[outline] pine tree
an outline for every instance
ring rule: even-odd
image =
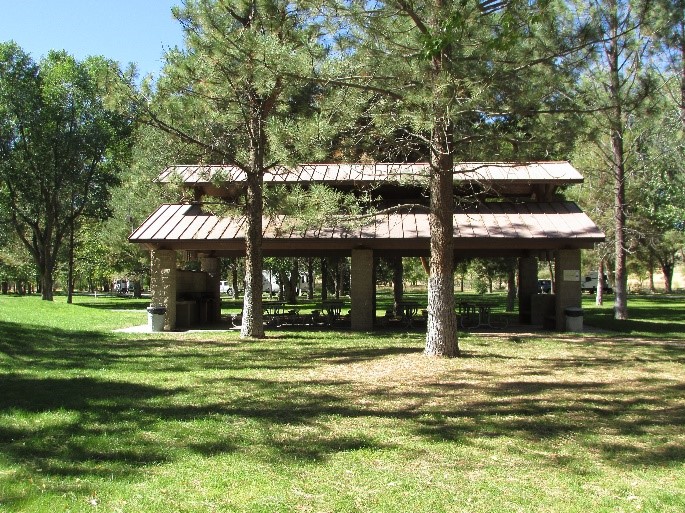
[[[453,177],[455,162],[477,159],[493,161],[502,155],[524,159],[539,157],[539,146],[534,146],[535,127],[544,113],[560,114],[572,107],[563,93],[564,79],[572,79],[578,62],[566,58],[584,47],[586,34],[584,26],[572,25],[564,32],[563,5],[552,2],[489,2],[430,0],[422,1],[394,0],[390,2],[354,4],[350,11],[350,26],[346,32],[348,44],[355,48],[354,58],[359,66],[357,85],[369,87],[370,95],[367,116],[371,126],[381,137],[392,134],[413,146],[426,148],[430,164],[430,175],[426,177],[430,196],[431,251],[428,300],[428,323],[425,353],[437,356],[456,356],[458,352],[453,287],[453,214],[454,210]]]
[[[306,103],[311,96],[305,93],[311,82],[305,79],[314,75],[324,53],[314,13],[306,5],[278,0],[190,0],[174,12],[185,30],[185,48],[169,51],[164,75],[157,85],[158,93],[148,113],[148,122],[176,136],[182,141],[198,148],[198,161],[232,165],[242,170],[246,177],[244,204],[246,219],[246,245],[244,310],[241,337],[260,338],[264,336],[261,301],[262,289],[262,215],[264,210],[263,177],[265,172],[277,165],[289,164],[297,160],[303,150],[310,152],[317,146],[307,135],[315,139],[321,134],[308,128],[312,111]]]

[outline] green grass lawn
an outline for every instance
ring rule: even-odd
[[[422,355],[424,336],[420,331],[368,334],[316,331],[269,331],[265,341],[240,341],[236,332],[141,334],[114,333],[112,329],[145,323],[145,300],[77,297],[74,306],[59,298],[52,304],[33,298],[0,296],[0,511],[214,512],[353,512],[685,512],[685,355],[683,298],[631,298],[633,320],[620,326],[610,319],[611,305],[596,309],[586,300],[586,321],[606,330],[578,335],[539,333],[461,334],[462,359],[431,359]]]

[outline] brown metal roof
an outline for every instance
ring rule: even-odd
[[[604,235],[590,219],[573,202],[525,203],[479,203],[459,209],[454,215],[455,251],[485,251],[505,253],[509,251],[592,248],[594,244],[604,240]],[[345,252],[357,247],[367,247],[383,252],[391,252],[408,255],[427,253],[430,238],[429,217],[427,212],[381,214],[370,217],[360,228],[348,228],[344,226],[298,228],[284,216],[263,219],[263,248],[265,255],[323,254],[330,251]],[[214,251],[218,254],[239,254],[244,252],[245,217],[219,217],[202,212],[198,204],[165,204],[158,208],[129,238],[131,242],[144,244],[151,248],[158,248]]]
[[[264,182],[282,183],[313,182],[325,183],[364,182],[372,183],[390,181],[408,183],[425,181],[429,173],[429,163],[386,163],[364,164],[303,164],[292,167],[277,166],[264,173]],[[491,184],[504,183],[548,184],[559,185],[581,183],[583,179],[579,172],[568,162],[564,161],[549,162],[514,163],[480,162],[462,163],[455,165],[454,182],[474,182]],[[158,181],[165,183],[178,180],[188,186],[207,186],[217,182],[222,184],[244,182],[246,178],[245,172],[236,166],[210,165],[177,165],[168,167],[158,176]]]

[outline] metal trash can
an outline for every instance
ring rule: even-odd
[[[151,332],[160,332],[164,331],[164,323],[165,315],[167,310],[165,306],[156,306],[152,305],[147,308],[148,316],[148,326]]]
[[[573,332],[583,332],[583,312],[582,308],[576,307],[568,307],[564,309],[566,321],[566,331]]]

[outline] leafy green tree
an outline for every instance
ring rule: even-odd
[[[29,284],[33,283],[37,274],[35,265],[27,253],[23,245],[16,235],[11,232],[5,233],[3,232],[0,236],[0,276],[1,290],[3,294],[7,294],[10,283]]]
[[[308,160],[314,160],[313,150],[321,133],[310,124],[310,84],[300,79],[314,74],[323,55],[316,15],[305,4],[273,0],[189,0],[174,11],[185,32],[185,48],[169,52],[164,76],[158,81],[158,94],[149,113],[149,122],[197,148],[202,161],[235,165],[247,174],[244,206],[246,217],[246,241],[244,313],[240,336],[258,338],[264,337],[261,302],[262,274],[262,255],[263,173],[277,164],[288,164],[299,159],[300,152],[306,152]]]
[[[665,81],[672,82],[677,85],[665,90],[674,103],[678,106],[681,126],[685,129],[685,0],[654,0],[647,20],[647,30],[655,43],[654,62],[655,69],[664,75]]]
[[[131,165],[121,173],[121,183],[113,189],[110,204],[112,215],[102,226],[96,235],[98,243],[107,248],[108,264],[115,277],[127,277],[133,282],[134,294],[137,294],[143,283],[149,279],[150,267],[150,253],[138,244],[131,244],[126,241],[128,237],[154,210],[161,203],[178,201],[183,192],[166,184],[161,184],[154,182],[160,172],[171,162],[181,162],[196,158],[195,147],[180,143],[167,133],[156,130],[150,130],[149,126],[142,125],[137,127],[134,133],[134,144],[132,150]]]
[[[78,280],[85,283],[87,291],[94,292],[111,282],[111,278],[116,274],[109,249],[103,242],[103,224],[97,220],[83,223],[77,234],[74,250],[74,274]]]
[[[109,214],[108,203],[111,189],[117,182],[121,165],[126,163],[132,126],[132,118],[116,104],[116,98],[108,93],[110,85],[118,83],[120,74],[114,63],[98,58],[89,58],[81,63],[64,52],[51,52],[38,64],[14,43],[1,43],[0,48],[0,203],[4,222],[11,226],[33,258],[39,273],[42,298],[50,301],[53,296],[53,275],[61,246],[82,218],[106,218]]]
[[[633,213],[640,244],[647,250],[639,254],[645,255],[647,267],[653,272],[653,263],[658,262],[664,277],[664,287],[666,292],[671,292],[674,267],[679,259],[685,237],[685,135],[680,117],[680,106],[669,97],[661,109],[656,109],[642,121],[643,129],[638,143],[637,176],[640,192],[639,201],[634,202]]]
[[[641,28],[647,14],[646,7],[651,4],[627,0],[601,0],[588,5],[586,15],[598,22],[602,37],[590,59],[588,70],[582,82],[582,99],[588,111],[594,110],[596,114],[593,118],[595,133],[594,140],[613,189],[611,196],[613,201],[613,218],[611,224],[614,231],[614,262],[615,292],[614,313],[615,319],[627,319],[627,257],[629,244],[627,220],[628,206],[626,187],[633,172],[630,166],[635,160],[634,149],[628,143],[631,137],[635,141],[635,136],[631,132],[631,125],[646,111],[654,85],[654,80],[644,59],[647,54],[649,40],[642,35]]]

